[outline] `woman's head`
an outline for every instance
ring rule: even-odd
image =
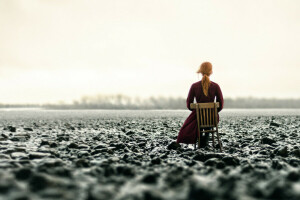
[[[212,73],[212,64],[209,62],[203,62],[200,66],[197,72],[197,73],[201,73],[204,77],[204,75],[210,76]]]
[[[203,62],[200,66],[197,72],[197,73],[201,73],[203,76],[201,81],[203,90],[203,93],[206,95],[204,96],[208,96],[208,90],[210,85],[210,81],[209,77],[212,73],[212,64],[209,62]]]

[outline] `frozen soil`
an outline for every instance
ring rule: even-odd
[[[2,118],[0,122],[0,199],[32,199],[109,200],[168,199],[172,200],[179,199],[245,199],[283,199],[296,200],[300,199],[300,116],[222,116],[219,126],[224,149],[223,154],[212,148],[194,150],[192,145],[178,145],[174,142],[186,116],[174,114],[168,115],[152,115],[145,118],[141,115],[103,116],[63,116],[50,118],[37,116]]]

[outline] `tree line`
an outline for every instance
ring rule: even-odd
[[[76,100],[71,103],[44,104],[16,104],[18,105],[10,104],[0,104],[0,108],[20,108],[33,107],[49,109],[186,109],[186,99],[182,97],[152,97],[146,98],[132,97],[120,94],[114,95],[107,95],[85,96],[78,100]],[[300,108],[300,99],[287,99],[265,98],[260,98],[245,97],[241,98],[224,98],[224,108]]]

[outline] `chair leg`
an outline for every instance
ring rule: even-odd
[[[221,144],[218,131],[217,130],[217,135],[218,143],[220,147],[220,151],[222,152],[222,144]]]
[[[213,146],[213,148],[215,148],[215,144],[214,133],[212,133]]]
[[[200,132],[198,132],[198,149],[200,149]]]

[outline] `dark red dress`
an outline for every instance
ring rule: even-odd
[[[214,102],[214,101],[216,97],[216,102],[220,102],[220,107],[218,108],[218,112],[220,112],[223,108],[224,101],[223,100],[223,96],[220,88],[218,84],[214,82],[211,81],[210,86],[208,92],[208,96],[205,96],[203,92],[201,81],[199,81],[191,85],[191,87],[186,101],[187,107],[188,109],[192,111],[192,112],[185,121],[179,132],[177,139],[177,143],[195,144],[197,137],[197,126],[196,111],[191,109],[190,108],[190,103],[194,103],[194,99],[196,96],[196,101],[197,103],[201,103]],[[218,121],[219,119],[219,113],[218,115]]]

